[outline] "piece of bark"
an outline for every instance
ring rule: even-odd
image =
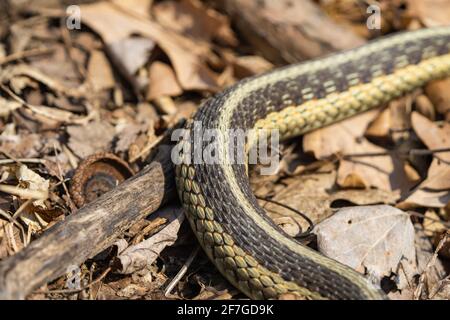
[[[116,238],[138,221],[154,211],[174,196],[174,180],[172,164],[170,157],[170,148],[166,146],[161,148],[154,160],[137,175],[127,180],[116,188],[105,194],[45,232],[41,237],[15,255],[6,259],[0,263],[0,299],[23,299],[36,288],[66,273],[68,267],[82,263],[112,245]]]
[[[232,18],[236,26],[241,32],[243,36],[269,60],[276,63],[288,62],[292,63],[325,55],[335,52],[355,47],[364,44],[365,40],[354,33],[350,29],[335,23],[315,4],[309,0],[299,0],[295,1],[287,0],[221,0],[220,5]]]

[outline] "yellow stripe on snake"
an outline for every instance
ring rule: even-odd
[[[374,41],[362,47],[314,61],[293,65],[242,81],[207,101],[185,127],[195,135],[193,123],[198,122],[202,124],[203,129],[214,129],[224,133],[231,129],[251,130],[278,129],[281,139],[294,137],[381,105],[423,86],[430,81],[450,76],[450,27],[441,27],[397,34]],[[176,166],[176,179],[178,192],[191,226],[205,252],[222,274],[235,286],[252,299],[278,298],[287,293],[310,299],[386,299],[383,292],[357,272],[301,244],[288,236],[268,218],[252,193],[247,174],[247,163],[233,163],[232,159],[234,155],[229,149],[230,137],[225,133],[217,142],[218,148],[217,152],[218,162],[211,164],[194,161],[194,138],[190,136],[179,142],[176,148],[181,157],[181,163]]]

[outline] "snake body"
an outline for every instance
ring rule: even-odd
[[[235,286],[249,297],[255,299],[278,298],[288,293],[311,299],[382,299],[386,296],[375,286],[354,270],[303,245],[288,236],[270,220],[258,203],[251,190],[247,174],[247,164],[236,164],[229,160],[234,156],[228,147],[231,138],[225,134],[216,140],[217,151],[215,155],[219,161],[212,164],[193,161],[195,153],[195,123],[201,123],[202,130],[213,129],[224,133],[230,129],[274,129],[279,131],[281,139],[300,135],[386,103],[424,85],[430,81],[450,76],[450,27],[441,27],[396,34],[371,42],[361,47],[313,61],[289,66],[261,75],[245,79],[205,102],[192,119],[187,123],[186,129],[193,134],[177,143],[176,150],[182,158],[176,166],[176,180],[178,193],[191,226],[205,252],[221,273]],[[205,149],[209,144],[203,140],[199,145]]]

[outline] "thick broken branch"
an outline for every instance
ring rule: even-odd
[[[82,263],[113,244],[116,238],[138,221],[157,209],[174,195],[174,181],[172,165],[170,158],[170,148],[166,147],[162,149],[154,161],[138,174],[123,183],[113,190],[107,193],[45,232],[43,236],[33,242],[17,254],[1,262],[0,267],[0,299],[23,299],[33,290],[46,283],[66,273],[68,267]]]

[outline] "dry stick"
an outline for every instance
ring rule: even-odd
[[[73,294],[78,293],[90,288],[97,283],[103,279],[108,275],[111,270],[111,267],[108,267],[98,278],[92,281],[87,285],[83,287],[76,289],[71,289],[51,290],[46,290],[38,291],[35,293],[52,294]]]
[[[368,157],[384,156],[391,155],[395,155],[395,154],[407,156],[418,155],[431,155],[441,153],[446,153],[450,152],[450,148],[439,148],[437,149],[430,149],[432,150],[424,149],[412,149],[408,151],[391,151],[379,152],[350,154],[347,154],[343,155],[343,158],[347,158]]]
[[[80,210],[75,214],[69,216],[63,221],[55,225],[17,254],[4,260],[0,264],[0,299],[24,299],[30,292],[46,283],[55,279],[64,274],[69,266],[78,265],[110,246],[116,239],[120,235],[134,224],[156,210],[175,195],[173,171],[169,147],[163,146],[153,161],[137,175],[129,179],[117,187]]]
[[[450,285],[450,275],[448,275],[448,276],[438,282],[438,283],[435,287],[435,289],[433,293],[431,293],[429,298],[432,299],[442,290],[445,286]]]
[[[422,294],[424,284],[429,271],[436,263],[437,258],[439,252],[442,248],[450,235],[450,231],[447,231],[442,237],[438,245],[437,246],[433,255],[430,259],[425,269],[422,273],[419,279],[419,283],[415,291],[414,292],[414,300],[419,300]]]
[[[17,159],[0,159],[0,165],[5,165],[18,163],[19,164],[27,163],[40,164],[44,164],[44,166],[46,162],[44,159],[32,158],[19,158]]]
[[[429,217],[424,214],[417,212],[410,211],[406,213],[411,214],[409,215],[414,216],[422,218],[425,220],[429,220],[429,221],[441,223],[441,224],[450,229],[450,222],[447,222],[440,219],[432,218]]]
[[[60,182],[62,185],[66,195],[69,202],[69,206],[71,211],[72,211],[73,214],[73,210],[77,208],[76,207],[73,201],[71,196],[64,179],[60,163],[58,156],[59,156],[55,143],[53,143],[53,149],[56,156],[57,157],[55,157],[58,170],[58,178],[60,181]]]
[[[7,213],[1,209],[0,210],[0,216],[4,217],[7,220],[11,223],[15,225],[21,230],[22,235],[24,239],[24,243],[25,242],[27,238],[25,230],[21,224],[14,218]]]
[[[0,59],[0,66],[20,59],[50,53],[54,50],[53,49],[45,48],[37,48],[39,49],[34,49],[18,52],[5,57]]]
[[[183,266],[182,267],[177,274],[172,280],[167,287],[165,291],[165,297],[169,298],[171,293],[171,292],[176,285],[186,273],[189,267],[190,266],[197,255],[199,251],[200,247],[198,244],[194,250],[193,250]]]

